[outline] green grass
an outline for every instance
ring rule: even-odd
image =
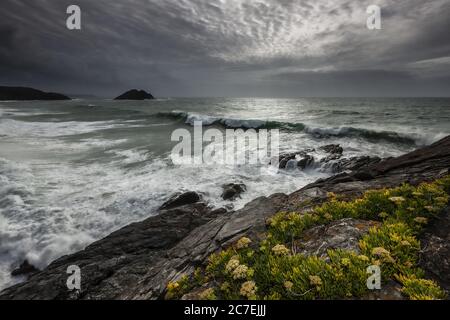
[[[192,277],[182,277],[179,281],[168,284],[166,298],[175,299],[180,298],[183,294],[208,283],[209,287],[200,294],[200,298],[209,299],[334,299],[363,297],[368,291],[366,283],[368,277],[367,266],[378,265],[382,272],[382,283],[392,280],[401,284],[403,294],[411,299],[445,299],[445,293],[434,281],[424,279],[424,272],[417,267],[420,244],[417,238],[424,226],[444,209],[449,200],[450,184],[450,175],[432,183],[423,183],[416,187],[406,184],[396,188],[367,191],[361,198],[350,201],[341,201],[335,194],[330,194],[328,201],[307,213],[295,212],[280,212],[267,221],[267,234],[265,240],[252,244],[251,239],[243,238],[227,249],[211,255],[205,268],[197,270]],[[360,239],[359,244],[360,253],[342,250],[328,250],[326,258],[296,254],[292,250],[290,246],[293,240],[300,239],[305,230],[317,225],[326,224],[343,218],[354,218],[378,221],[379,225],[371,228],[367,234]]]

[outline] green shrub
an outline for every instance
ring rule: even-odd
[[[427,223],[444,209],[449,200],[450,175],[433,183],[423,183],[416,187],[405,184],[397,188],[367,191],[361,198],[350,201],[341,201],[335,194],[330,194],[328,201],[308,212],[280,212],[267,221],[267,238],[252,247],[249,238],[240,239],[234,246],[210,256],[204,272],[197,271],[190,283],[186,276],[176,283],[169,283],[167,290],[168,298],[180,298],[181,293],[207,282],[215,286],[204,291],[203,298],[214,299],[337,299],[363,296],[368,290],[366,284],[368,276],[366,269],[370,265],[379,265],[382,271],[383,279],[391,279],[403,284],[402,292],[412,299],[443,299],[446,293],[432,281],[423,279],[424,274],[417,266],[420,244],[416,237]],[[379,226],[371,228],[367,234],[361,238],[359,244],[360,254],[343,250],[329,250],[326,257],[306,256],[292,252],[291,245],[296,240],[301,239],[304,231],[316,225],[329,223],[343,218],[354,218],[381,221]]]

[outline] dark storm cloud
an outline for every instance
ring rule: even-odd
[[[450,74],[450,41],[447,35],[450,25],[450,6],[447,0],[422,1],[416,0],[376,0],[370,1],[348,0],[290,0],[286,1],[264,0],[125,0],[111,1],[63,0],[1,0],[0,9],[0,85],[27,85],[70,93],[91,93],[110,96],[131,87],[148,88],[160,96],[239,96],[384,95],[449,95],[448,78]],[[82,10],[82,31],[70,31],[65,28],[66,9],[69,4],[78,4]],[[372,31],[366,28],[366,7],[371,4],[379,4],[383,10],[382,30]]]

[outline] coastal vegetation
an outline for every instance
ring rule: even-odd
[[[280,212],[267,220],[267,232],[263,240],[257,241],[244,237],[225,250],[212,254],[209,258],[206,266],[197,269],[192,276],[182,276],[177,282],[168,282],[166,299],[179,299],[185,294],[197,290],[199,299],[343,299],[362,298],[370,291],[367,287],[367,268],[374,265],[379,267],[381,271],[382,286],[393,281],[401,286],[401,293],[407,298],[416,300],[445,299],[447,294],[433,281],[425,278],[425,272],[418,267],[420,247],[419,236],[426,226],[444,210],[448,204],[450,191],[450,175],[436,181],[415,186],[404,184],[396,188],[367,191],[362,197],[349,201],[340,199],[339,195],[330,193],[326,202],[307,212]],[[374,226],[361,238],[356,251],[338,249],[329,251],[324,256],[300,254],[296,251],[305,231],[315,226],[329,223],[345,218],[350,218],[374,221]]]

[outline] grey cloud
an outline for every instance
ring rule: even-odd
[[[130,87],[146,88],[161,96],[263,95],[284,96],[307,95],[386,95],[424,94],[449,95],[448,86],[441,83],[450,73],[447,63],[438,68],[433,64],[419,62],[425,60],[446,61],[444,57],[450,57],[450,41],[447,35],[450,24],[450,6],[447,0],[424,1],[414,0],[381,0],[368,2],[355,0],[291,0],[287,1],[263,0],[256,1],[234,0],[122,0],[114,1],[62,0],[2,0],[0,31],[0,84],[28,85],[65,92],[83,92],[104,95],[112,95]],[[365,29],[366,7],[374,2],[382,6],[383,30],[373,31]],[[65,28],[66,7],[76,2],[82,9],[82,31],[70,31]],[[426,77],[416,70],[418,64]]]

